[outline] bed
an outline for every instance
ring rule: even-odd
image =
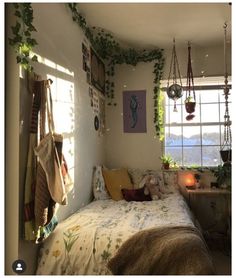
[[[177,189],[173,186],[170,194],[166,194],[165,198],[158,200],[138,202],[132,201],[128,202],[124,200],[115,201],[111,199],[93,201],[59,224],[50,237],[44,243],[40,251],[37,270],[37,275],[100,275],[123,274],[213,274],[213,267],[205,244],[194,224],[191,213],[184,199]],[[182,246],[187,246],[186,254],[181,253]],[[168,258],[164,263],[160,261],[160,257],[164,259],[168,252]],[[182,256],[183,260],[182,267],[177,259]],[[175,248],[170,247],[170,243],[175,245]],[[181,235],[181,238],[176,238],[176,235]],[[166,241],[169,245],[162,244]],[[163,268],[157,266],[163,264]],[[163,250],[159,251],[161,245]],[[168,251],[174,249],[172,253]],[[173,265],[176,260],[176,266]],[[169,234],[168,238],[165,237]]]

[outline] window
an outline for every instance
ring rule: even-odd
[[[215,166],[221,163],[220,155],[219,151],[220,147],[223,142],[225,105],[224,103],[223,86],[222,81],[224,81],[223,77],[219,78],[221,85],[217,82],[216,77],[214,80],[206,78],[204,78],[205,82],[199,85],[195,81],[196,106],[193,120],[189,121],[186,120],[187,113],[185,109],[184,102],[186,93],[185,89],[182,98],[177,101],[177,108],[178,112],[173,112],[174,102],[166,96],[165,99],[165,153],[171,155],[178,165],[183,166]],[[232,112],[231,99],[231,94],[229,97],[229,112]]]

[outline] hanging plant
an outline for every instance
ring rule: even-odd
[[[175,39],[173,39],[173,45],[171,61],[168,79],[167,86],[167,94],[170,99],[174,100],[174,112],[177,112],[176,101],[180,98],[181,98],[183,94],[181,77],[179,67],[176,51],[175,44]],[[172,73],[172,81],[170,84],[171,75]],[[179,80],[180,86],[178,83],[178,78]]]
[[[227,67],[226,58],[226,37],[227,25],[225,22],[224,27],[224,67],[225,75],[224,73],[225,78],[224,82],[225,84],[224,89],[225,105],[224,124],[224,136],[220,151],[221,158],[224,163],[224,164],[231,163],[232,154],[231,150],[232,146],[231,124],[230,116],[229,112],[228,101],[229,94],[228,79]]]
[[[30,3],[15,3],[14,6],[15,11],[14,15],[18,18],[15,25],[11,27],[13,35],[13,37],[8,39],[10,44],[14,49],[17,55],[16,57],[17,63],[19,63],[24,69],[28,71],[32,71],[33,69],[30,61],[37,62],[37,55],[31,55],[33,49],[36,44],[37,46],[37,41],[33,38],[31,33],[37,31],[33,25],[33,10]]]
[[[140,62],[150,62],[154,61],[154,90],[153,88],[154,96],[154,121],[156,133],[160,140],[164,140],[164,121],[163,100],[163,96],[161,92],[161,82],[165,60],[163,56],[163,49],[145,50],[138,50],[131,48],[124,49],[120,45],[110,33],[101,28],[95,27],[89,27],[84,16],[79,13],[77,7],[76,2],[67,4],[70,9],[72,13],[72,17],[73,21],[77,23],[81,28],[93,47],[100,57],[106,61],[106,75],[107,77],[105,83],[106,83],[105,88],[108,101],[108,105],[116,105],[114,94],[114,85],[115,65],[124,63],[135,66]]]
[[[191,120],[196,116],[191,113],[194,113],[196,104],[196,99],[194,85],[193,73],[192,69],[191,60],[191,46],[189,41],[188,46],[188,59],[187,76],[186,95],[185,104],[185,108],[187,113],[189,113],[190,114],[186,116],[186,120]],[[191,93],[192,90],[192,95]]]

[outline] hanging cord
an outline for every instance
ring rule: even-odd
[[[175,51],[175,61],[177,65],[178,74],[180,82],[181,88],[182,86],[182,82],[180,72],[179,65],[176,53],[176,49]]]
[[[175,49],[175,39],[173,39],[174,47],[173,45],[171,60],[169,73],[168,78],[167,85],[167,89],[169,86],[169,82],[171,74],[173,61]]]
[[[196,98],[195,94],[194,83],[192,67],[191,62],[191,46],[189,41],[188,44],[188,59],[187,76],[187,82],[186,95],[186,99],[191,96],[191,89],[193,92],[193,97],[195,102],[196,102]]]
[[[225,22],[223,29],[224,27],[224,64],[225,78],[224,82],[225,84],[224,88],[225,104],[224,126],[224,140],[222,146],[222,151],[225,146],[229,146],[231,150],[232,139],[231,130],[231,124],[229,112],[228,103],[228,98],[230,94],[229,92],[228,83],[227,63],[226,58],[226,33],[227,25]]]
[[[180,74],[179,65],[176,52],[175,41],[175,37],[173,40],[173,46],[171,60],[169,74],[168,76],[167,87],[169,87],[169,82],[171,77],[172,67],[173,69],[173,83],[176,84],[177,82],[176,67],[177,65],[177,69],[180,82],[181,88],[182,86],[182,82]]]

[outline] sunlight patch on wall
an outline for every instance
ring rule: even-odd
[[[74,72],[69,70],[69,69],[64,68],[63,66],[59,65],[52,61],[39,55],[39,54],[32,52],[30,56],[31,57],[33,57],[35,54],[38,58],[38,62],[56,70],[67,74],[73,77],[74,77]]]

